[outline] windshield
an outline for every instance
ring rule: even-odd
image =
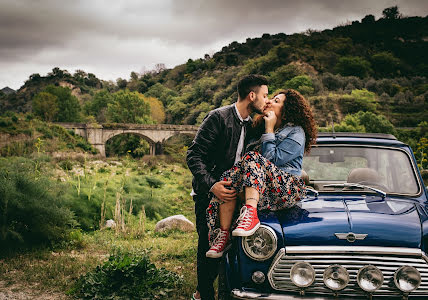
[[[354,145],[344,146],[339,146],[329,145],[313,147],[310,154],[304,157],[303,162],[303,169],[308,174],[310,185],[319,191],[331,191],[333,187],[324,187],[324,185],[339,183],[357,183],[377,188],[387,193],[408,194],[417,194],[419,189],[416,177],[409,155],[405,152],[398,149],[383,148],[377,147],[359,147]]]

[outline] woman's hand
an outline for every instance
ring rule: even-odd
[[[264,117],[263,117],[265,121],[265,132],[268,133],[272,133],[274,132],[274,128],[277,121],[277,118],[274,112],[272,111],[268,111]]]

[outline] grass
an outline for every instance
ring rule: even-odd
[[[94,269],[98,265],[107,260],[108,256],[114,249],[119,248],[131,251],[137,249],[148,249],[152,261],[158,268],[163,267],[184,277],[184,285],[172,295],[174,299],[187,299],[196,285],[196,254],[197,236],[196,232],[188,233],[172,231],[169,235],[159,235],[153,232],[154,223],[148,225],[148,229],[143,238],[136,239],[121,235],[117,235],[111,230],[105,230],[84,234],[85,248],[73,250],[62,250],[58,252],[47,250],[39,250],[10,257],[0,260],[0,280],[9,285],[20,283],[25,286],[33,286],[34,290],[59,292],[65,295],[71,290],[79,277]]]
[[[75,213],[78,220],[84,220],[88,222],[85,229],[74,231],[74,238],[70,241],[58,245],[54,248],[36,249],[7,256],[0,259],[0,285],[15,290],[30,286],[33,294],[48,292],[61,295],[62,299],[73,299],[69,294],[79,277],[90,272],[107,260],[112,251],[118,248],[131,251],[147,249],[151,260],[158,268],[162,267],[183,276],[185,283],[172,295],[173,299],[188,299],[196,285],[196,263],[197,231],[188,233],[173,231],[166,233],[155,233],[154,228],[158,220],[171,215],[182,214],[195,223],[193,202],[189,194],[191,187],[191,173],[179,163],[170,163],[158,158],[156,162],[140,160],[111,158],[101,161],[93,161],[88,158],[76,160],[66,158],[67,163],[62,163],[64,159],[37,160],[39,172],[57,181],[61,185],[71,208],[76,208]],[[125,230],[119,231],[107,229],[98,230],[101,217],[101,205],[105,202],[105,220],[113,218],[117,194],[123,199],[124,209]],[[25,161],[25,158],[3,158],[1,162],[5,166]],[[154,178],[163,182],[157,187],[151,187],[146,178]],[[147,215],[142,226],[140,221],[142,204]],[[129,215],[131,201],[133,208]],[[29,163],[31,169],[31,159]]]

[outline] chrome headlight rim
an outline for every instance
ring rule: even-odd
[[[382,287],[384,281],[384,277],[382,272],[380,269],[373,265],[366,265],[358,270],[357,277],[356,276],[358,286],[363,290],[370,293],[374,293],[377,290]],[[360,280],[360,276],[364,270],[369,269],[367,268],[371,268],[373,269],[381,275],[381,284],[377,288],[373,290],[369,290],[363,287]]]
[[[338,264],[334,264],[329,266],[324,270],[323,275],[323,281],[325,286],[331,290],[336,291],[340,291],[344,289],[348,286],[350,280],[350,276],[348,270],[344,267]],[[331,268],[337,268],[341,269],[345,271],[346,277],[345,284],[341,287],[337,288],[333,288],[327,285],[326,282],[326,272]]]
[[[398,289],[404,293],[410,293],[417,289],[420,285],[422,280],[422,278],[419,271],[414,267],[413,266],[405,265],[396,270],[393,277],[394,277],[394,283],[397,288]],[[401,271],[406,268],[410,268],[417,272],[417,274],[419,278],[418,283],[413,289],[409,290],[404,290],[401,288],[397,278],[400,271]]]
[[[278,240],[277,236],[275,232],[271,227],[264,225],[260,225],[260,226],[252,236],[244,237],[241,238],[242,249],[243,249],[245,254],[250,258],[257,261],[264,261],[271,258],[276,252],[277,250],[277,244]],[[254,254],[250,252],[249,246],[247,242],[249,238],[250,238],[256,234],[259,230],[266,230],[267,233],[271,236],[272,240],[272,248],[271,250],[266,256],[262,257],[255,256]]]
[[[301,288],[305,288],[310,286],[314,283],[316,274],[315,270],[311,264],[307,262],[303,261],[299,261],[294,264],[290,270],[290,279],[294,285]],[[311,280],[310,283],[309,283],[305,285],[300,285],[295,282],[292,275],[293,273],[293,269],[299,267],[297,266],[301,264],[303,264],[305,265],[312,271],[313,275]]]

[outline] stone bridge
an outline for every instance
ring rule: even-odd
[[[73,131],[77,134],[83,137],[99,151],[102,156],[106,157],[105,147],[106,142],[113,137],[120,134],[135,134],[145,139],[150,145],[150,155],[158,154],[162,152],[162,143],[171,137],[180,134],[195,135],[199,127],[198,126],[188,125],[159,124],[155,125],[139,124],[113,123],[115,124],[95,124],[73,123],[56,123],[56,124]]]

